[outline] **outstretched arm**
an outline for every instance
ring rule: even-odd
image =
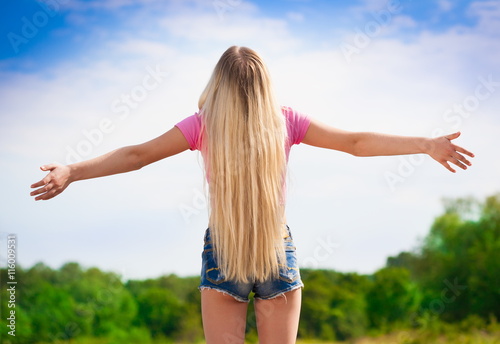
[[[179,153],[189,148],[188,142],[178,128],[174,127],[162,135],[150,141],[137,145],[129,146],[120,148],[93,159],[88,160],[69,165],[51,164],[41,166],[42,171],[50,171],[48,175],[38,182],[31,185],[31,188],[38,188],[30,193],[31,196],[37,196],[34,200],[46,200],[50,199],[64,191],[70,183],[75,181],[100,177],[137,170],[149,164],[162,159]]]
[[[448,163],[452,163],[463,169],[472,164],[464,155],[475,157],[472,153],[450,142],[460,136],[459,132],[445,136],[432,138],[400,136],[368,132],[352,132],[339,129],[326,125],[316,120],[312,119],[308,130],[302,142],[314,146],[342,151],[357,156],[382,156],[426,153],[452,172],[456,172]]]

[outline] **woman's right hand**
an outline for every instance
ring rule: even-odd
[[[71,168],[67,166],[55,163],[41,166],[40,169],[43,171],[51,171],[43,179],[38,182],[31,185],[31,188],[38,188],[30,193],[30,196],[37,196],[34,201],[43,200],[47,200],[52,198],[58,195],[64,191],[72,181],[70,177],[71,177]]]

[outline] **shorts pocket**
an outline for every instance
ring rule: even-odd
[[[216,268],[211,268],[206,270],[206,279],[212,283],[217,285],[222,283],[225,282],[225,278],[218,267],[214,267]]]
[[[210,282],[217,285],[222,283],[226,281],[225,277],[221,272],[214,259],[212,250],[208,250],[203,253],[204,266],[204,270],[205,278]]]

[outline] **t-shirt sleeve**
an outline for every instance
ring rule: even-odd
[[[201,118],[196,112],[195,114],[186,118],[180,122],[175,125],[182,133],[188,142],[189,146],[190,146],[190,150],[201,150],[201,144],[200,142],[201,138]]]
[[[310,120],[308,116],[292,109],[288,107],[282,107],[282,110],[286,118],[288,137],[290,145],[299,144],[301,143],[306,134],[310,124]]]

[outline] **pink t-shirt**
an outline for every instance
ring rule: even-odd
[[[288,137],[285,148],[287,159],[292,145],[301,143],[309,127],[310,120],[307,116],[288,107],[282,107],[282,112],[286,119],[286,122]],[[188,142],[191,150],[201,150],[200,134],[201,128],[201,117],[196,113],[193,115],[188,117],[175,125],[181,130],[181,131]]]

